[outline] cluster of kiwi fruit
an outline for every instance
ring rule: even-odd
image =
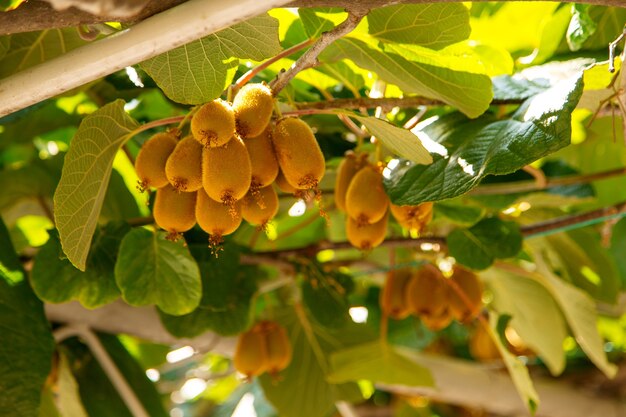
[[[432,219],[433,204],[429,202],[411,206],[401,206],[391,203],[383,187],[382,165],[368,162],[366,153],[356,154],[350,150],[341,161],[338,168],[334,193],[336,207],[347,214],[346,227],[347,238],[354,247],[364,250],[370,250],[378,246],[384,241],[387,231],[388,218],[389,212],[403,228],[420,232]]]
[[[483,286],[477,275],[462,267],[455,265],[450,276],[446,277],[439,268],[432,264],[428,263],[417,269],[409,268],[404,268],[391,271],[387,274],[385,284],[381,293],[380,304],[382,311],[390,318],[400,320],[412,315],[419,317],[426,327],[434,331],[440,330],[446,327],[455,319],[462,323],[468,323],[478,316],[482,309]]]
[[[189,135],[183,137],[178,129],[156,134],[144,143],[136,159],[135,166],[141,191],[152,187],[157,189],[153,212],[156,225],[169,232],[168,238],[174,240],[197,223],[209,236],[211,247],[219,245],[223,237],[234,232],[243,220],[263,228],[278,212],[278,196],[271,184],[276,181],[280,186],[296,190],[316,189],[325,172],[325,160],[311,128],[299,118],[281,118],[273,121],[274,101],[271,89],[266,84],[249,84],[242,87],[231,103],[218,98],[194,110],[189,129]]]
[[[276,322],[267,320],[258,322],[249,330],[239,335],[237,344],[233,360],[235,368],[238,372],[244,375],[248,380],[255,376],[258,376],[266,372],[274,377],[288,366],[291,361],[292,355],[292,348],[285,328]]]

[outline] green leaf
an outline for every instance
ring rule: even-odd
[[[31,276],[31,283],[35,292],[40,299],[53,303],[61,303],[76,299],[87,308],[96,308],[113,301],[119,297],[120,293],[115,281],[114,269],[120,243],[130,228],[126,223],[109,223],[103,227],[96,229],[87,261],[87,270],[83,272],[75,268],[63,254],[57,231],[51,231],[49,240],[39,251],[36,255]]]
[[[129,304],[135,306],[156,305],[163,311],[172,315],[181,315],[189,313],[197,307],[202,295],[202,285],[198,266],[183,241],[173,242],[166,239],[166,233],[161,231],[152,231],[142,228],[137,228],[126,234],[121,244],[117,261],[115,267],[115,278],[124,300]]]
[[[71,143],[65,159],[62,174],[54,196],[54,208],[55,222],[58,229],[63,250],[72,264],[81,270],[85,270],[91,241],[106,192],[112,168],[113,161],[118,151],[127,140],[130,132],[138,127],[137,123],[124,112],[124,102],[120,99],[104,106],[84,119]]]
[[[574,4],[572,6],[573,14],[566,34],[568,45],[572,51],[577,51],[582,48],[585,41],[594,34],[597,28],[597,24],[591,17],[589,14],[589,8],[592,6],[585,4]]]
[[[468,229],[455,229],[447,236],[447,243],[450,254],[460,263],[474,269],[484,269],[490,266],[497,257],[501,259],[515,256],[521,248],[523,238],[517,223],[501,220],[497,218],[486,218]]]
[[[177,102],[187,104],[198,104],[210,101],[220,96],[226,87],[231,83],[239,64],[238,58],[259,61],[273,56],[281,51],[278,35],[278,21],[266,14],[248,20],[150,59],[141,63],[141,67],[150,75],[169,98]]]
[[[0,39],[0,59],[2,59],[5,55],[9,49],[10,45],[10,37],[8,36],[1,36]]]
[[[46,200],[53,194],[55,185],[55,179],[39,164],[28,164],[24,166],[13,170],[11,169],[0,171],[0,189],[2,189],[2,193],[0,193],[0,212],[10,208],[26,199],[33,199],[42,198]]]
[[[77,382],[71,371],[68,359],[63,353],[59,354],[58,369],[58,406],[60,414],[64,416],[79,417],[89,417],[83,406],[80,396]]]
[[[413,386],[425,386],[430,387],[434,386],[434,381],[430,371],[417,363],[409,356],[402,353],[406,349],[382,344],[379,340],[371,343],[337,351],[331,355],[330,360],[332,371],[328,378],[331,383],[338,383],[366,379],[375,383],[398,384]]]
[[[260,376],[260,382],[266,397],[276,408],[279,415],[286,417],[316,417],[328,415],[332,412],[337,401],[344,400],[356,402],[362,399],[359,389],[354,383],[342,384],[331,384],[326,380],[328,369],[327,357],[329,350],[341,348],[343,342],[338,338],[347,336],[358,342],[362,326],[351,325],[332,332],[326,331],[318,327],[312,327],[312,332],[315,338],[313,341],[308,337],[303,326],[293,314],[284,314],[279,317],[279,321],[286,326],[293,351],[293,357],[291,363],[280,375],[279,380],[267,375]]]
[[[524,100],[544,92],[550,88],[550,83],[546,80],[541,78],[534,80],[518,77],[514,77],[506,75],[492,77],[494,100]]]
[[[195,337],[206,331],[211,330],[222,335],[232,335],[242,332],[250,326],[252,317],[252,300],[257,288],[256,280],[262,272],[256,266],[240,265],[240,249],[234,245],[227,244],[217,259],[205,245],[190,245],[191,253],[197,262],[202,279],[203,294],[199,307],[189,314],[176,317],[161,313],[161,319],[166,329],[173,335],[180,338],[185,337]]]
[[[63,342],[63,348],[70,361],[71,368],[78,383],[81,399],[85,409],[90,417],[133,417],[100,365],[90,351],[76,339],[69,339]],[[99,334],[98,337],[102,345],[143,406],[149,416],[154,417],[167,417],[168,413],[164,409],[162,399],[155,386],[146,376],[145,372],[114,335]]]
[[[348,297],[354,288],[354,284],[351,276],[338,272],[326,272],[320,267],[312,265],[305,272],[305,280],[302,284],[302,301],[317,323],[328,328],[335,328],[343,326],[349,323],[350,319],[349,313],[350,303]]]
[[[19,260],[10,241],[7,229],[0,218],[0,275],[0,321],[2,328],[0,335],[0,415],[11,417],[37,416],[40,405],[42,388],[50,370],[54,344],[50,326],[45,316],[42,302],[35,297],[25,280],[15,281],[16,275],[23,274]],[[11,271],[13,276],[7,276],[7,271]]]
[[[332,30],[335,26],[334,22],[319,15],[325,13],[331,13],[334,11],[344,11],[340,9],[326,8],[299,8],[298,11],[303,26],[306,33],[309,38],[318,38],[324,32]],[[341,16],[344,17],[346,14],[342,12]]]
[[[590,6],[587,10],[587,16],[596,24],[596,31],[588,37],[584,42],[582,46],[585,50],[606,50],[607,46],[610,42],[614,41],[617,36],[622,33],[626,19],[626,10],[622,8],[617,7]]]
[[[509,324],[514,328],[526,345],[539,354],[548,367],[552,375],[558,375],[562,373],[565,367],[565,353],[563,349],[563,343],[567,335],[567,326],[559,308],[552,297],[543,286],[528,278],[498,270],[493,269],[480,276],[486,279],[489,288],[493,293],[493,308],[501,315],[510,315],[512,318]]]
[[[345,113],[357,120],[365,126],[373,136],[381,140],[384,145],[397,155],[418,164],[428,164],[432,163],[433,159],[417,136],[410,131],[406,129],[398,127],[384,120],[373,117],[357,116],[352,113]]]
[[[486,328],[499,351],[515,386],[522,400],[530,413],[534,414],[539,404],[539,397],[535,389],[527,368],[521,359],[512,354],[506,347],[496,329],[500,323],[500,319],[505,317],[492,312],[490,314],[490,326]]]
[[[355,62],[358,66],[377,73],[380,78],[401,88],[404,93],[414,93],[430,98],[438,99],[457,108],[470,117],[477,117],[487,109],[492,99],[491,82],[488,76],[483,74],[484,68],[472,60],[468,61],[465,57],[454,54],[448,54],[444,51],[435,51],[412,45],[384,44],[384,51],[355,38],[346,37],[332,43],[322,55],[321,60],[330,61],[347,58]]]
[[[399,163],[384,181],[387,193],[395,204],[410,205],[456,197],[476,187],[485,175],[502,175],[511,173],[540,158],[550,154],[570,143],[571,129],[571,113],[574,109],[582,91],[582,81],[580,76],[575,79],[569,79],[558,83],[551,88],[526,100],[509,119],[498,119],[489,114],[473,121],[457,113],[426,120],[412,129],[433,155],[434,162],[429,166]]]
[[[622,291],[626,286],[626,259],[623,255],[626,251],[626,218],[622,218],[613,228],[613,231],[611,239],[611,245],[609,250],[615,262],[621,277]]]
[[[37,32],[29,32],[11,35],[10,40],[10,46],[3,59],[0,68],[0,78],[6,77],[14,73],[39,64],[61,55],[73,49],[88,43],[79,37],[78,31],[74,28],[64,28],[62,29],[49,29]]]
[[[435,214],[440,215],[452,222],[464,226],[471,226],[478,222],[485,214],[485,209],[477,206],[470,205],[466,202],[462,201],[446,200],[448,201],[439,202],[434,206]]]
[[[119,220],[123,220],[138,217],[141,215],[136,201],[131,192],[128,188],[122,176],[118,171],[114,169],[111,174],[111,176],[100,214],[99,219],[100,223]]]
[[[470,31],[468,8],[459,3],[449,3],[445,4],[411,5],[397,5],[378,8],[373,9],[368,15],[369,34],[383,41],[395,43],[414,44],[433,49],[439,49],[468,38]]]
[[[533,244],[533,240],[529,240],[532,255],[537,267],[536,273],[531,276],[547,289],[559,306],[579,345],[595,365],[609,378],[615,376],[618,367],[608,362],[604,349],[604,343],[598,331],[596,305],[593,299],[583,291],[565,282],[555,275],[546,264],[543,251]]]

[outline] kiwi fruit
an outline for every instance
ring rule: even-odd
[[[260,83],[244,85],[239,91],[235,97],[233,103],[233,108],[235,116],[237,133],[244,138],[249,138],[258,136],[265,130],[269,123],[274,109],[274,103],[272,91],[267,85]]]
[[[196,199],[196,193],[179,193],[171,184],[157,190],[156,195],[153,212],[154,219],[159,227],[169,232],[168,239],[175,240],[179,238],[181,233],[191,229],[196,223],[195,213]]]
[[[251,165],[249,156],[244,144],[240,138],[236,136],[224,146],[207,148],[203,149],[202,172],[202,181],[204,189],[211,198],[233,208],[235,202],[243,198],[249,190],[251,182]]]
[[[470,336],[468,345],[471,356],[480,361],[487,362],[501,359],[501,355],[499,350],[488,331],[484,328],[482,323],[478,324]]]
[[[267,354],[267,372],[274,375],[283,370],[288,366],[292,358],[292,347],[285,328],[276,322],[267,321],[262,323],[265,335]]]
[[[229,142],[235,133],[235,115],[233,110],[229,103],[220,99],[216,99],[201,106],[192,117],[190,127],[193,137],[205,148],[222,146]]]
[[[279,172],[279,168],[270,137],[271,133],[271,126],[268,126],[260,135],[251,138],[247,138],[244,142],[250,158],[251,166],[251,189],[254,190],[270,185],[276,178]]]
[[[237,230],[242,221],[240,203],[236,202],[233,206],[229,207],[210,198],[205,191],[201,189],[197,192],[198,196],[195,208],[195,216],[199,226],[203,230],[210,235],[209,240],[209,246],[213,249],[217,249],[223,240],[223,237],[232,233]]]
[[[381,293],[380,302],[382,311],[389,317],[396,320],[400,320],[410,316],[411,310],[407,303],[407,299],[406,294],[409,283],[413,275],[411,270],[407,268],[403,268],[389,272],[386,277],[385,284]]]
[[[298,190],[298,189],[292,186],[286,179],[284,175],[280,169],[275,180],[275,183],[279,190],[285,193],[290,194],[295,194]]]
[[[165,171],[168,181],[177,191],[184,192],[193,192],[202,188],[202,145],[197,142],[193,137],[187,136],[179,142],[167,160],[165,167]]]
[[[347,216],[346,234],[349,242],[356,248],[367,251],[375,248],[383,242],[386,235],[387,230],[388,216],[385,214],[378,222],[361,226],[351,217]]]
[[[298,189],[316,189],[325,172],[325,162],[323,154],[311,129],[307,123],[298,118],[283,118],[276,123],[272,135],[272,141],[282,173],[289,184]]]
[[[162,132],[154,135],[144,143],[139,152],[135,161],[135,168],[139,181],[138,187],[142,192],[151,187],[156,188],[160,188],[165,186],[169,183],[166,174],[166,161],[174,150],[178,142],[177,138],[174,134],[167,132]]]
[[[393,216],[400,225],[405,228],[411,230],[416,230],[418,233],[423,230],[426,225],[432,220],[433,208],[433,202],[426,202],[416,205],[401,205],[390,204],[390,210]]]
[[[260,189],[257,193],[248,192],[248,193],[242,202],[241,212],[244,220],[253,225],[257,225],[264,229],[267,224],[276,214],[279,208],[279,203],[278,196],[274,188],[271,185]]]
[[[355,174],[363,167],[365,158],[367,154],[356,155],[353,151],[348,151],[340,163],[337,172],[334,193],[335,206],[340,210],[346,212],[345,203],[347,190]]]
[[[449,296],[448,287],[444,280],[445,278],[439,269],[431,264],[425,264],[415,272],[411,281],[408,286],[407,295],[407,301],[413,313],[419,317],[427,316],[431,318],[436,318],[445,315],[448,308],[448,298]]]
[[[382,179],[382,175],[374,166],[367,166],[358,171],[354,176],[347,190],[345,201],[345,206],[347,214],[356,221],[357,225],[362,226],[378,222],[386,214],[389,203],[389,199],[383,188]]]
[[[429,330],[433,331],[437,331],[441,330],[445,328],[452,322],[453,318],[450,311],[447,307],[446,309],[442,310],[440,314],[435,316],[431,315],[424,315],[419,316],[422,322]]]
[[[450,288],[448,301],[451,312],[454,318],[461,322],[468,322],[477,316],[480,312],[482,308],[482,299],[483,287],[481,282],[477,275],[470,271],[462,267],[455,265],[450,281],[456,285],[460,291],[462,291],[465,297],[461,297],[454,288]]]
[[[246,376],[247,379],[260,375],[268,370],[268,355],[264,331],[262,328],[257,325],[251,329],[239,335],[233,359],[233,363],[236,370],[240,373]]]

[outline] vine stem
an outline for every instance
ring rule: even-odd
[[[175,116],[167,118],[156,120],[142,125],[128,134],[128,139],[129,139],[138,134],[144,131],[149,130],[153,128],[167,125],[172,124],[176,124],[181,122],[185,119],[186,115],[181,116]]]
[[[240,77],[234,84],[233,93],[234,93],[253,78],[259,73],[267,68],[274,63],[281,59],[289,56],[311,45],[316,41],[313,37],[302,42],[284,50],[282,52],[251,69]]]
[[[367,13],[367,10],[360,9],[354,10],[347,9],[348,17],[341,23],[332,30],[323,33],[301,57],[287,70],[276,77],[270,84],[274,97],[300,72],[318,64],[318,56],[324,49],[336,40],[349,33],[357,27],[360,22]]]

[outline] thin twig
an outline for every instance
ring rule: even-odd
[[[305,53],[287,70],[277,76],[278,77],[269,84],[275,97],[299,72],[317,65],[318,61],[318,57],[321,52],[334,41],[347,34],[357,27],[357,26],[366,14],[366,10],[348,10],[348,16],[345,21],[340,24],[330,31],[323,33],[319,39],[313,44],[309,50]]]

